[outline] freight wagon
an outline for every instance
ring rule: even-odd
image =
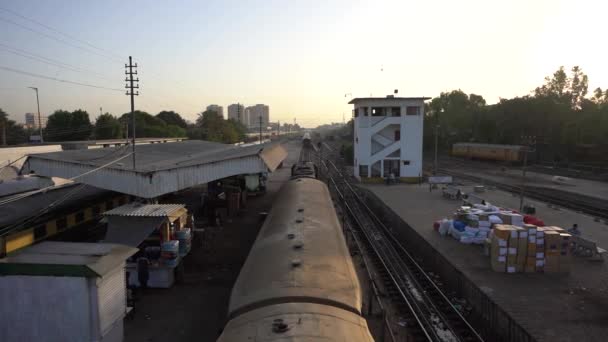
[[[455,143],[452,148],[452,156],[463,157],[470,159],[490,160],[508,162],[521,162],[523,159],[523,146],[517,145],[482,144],[478,143]]]

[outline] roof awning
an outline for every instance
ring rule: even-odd
[[[153,231],[160,227],[169,218],[160,216],[156,217],[133,217],[107,216],[108,221],[108,226],[105,239],[104,240],[105,243],[113,243],[136,247],[140,245],[147,237],[151,235]]]
[[[27,173],[32,172],[42,176],[69,178],[77,177],[76,181],[103,189],[111,190],[144,198],[154,198],[219,179],[237,175],[274,171],[287,155],[286,150],[279,144],[267,144],[242,147],[211,142],[190,140],[183,142],[143,145],[137,145],[134,166],[130,148],[122,147],[67,151],[30,155],[24,164],[23,171]]]

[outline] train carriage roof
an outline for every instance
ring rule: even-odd
[[[452,145],[454,146],[452,147],[469,147],[499,149],[520,150],[524,148],[524,146],[520,145],[513,145],[495,144],[473,143],[456,143]]]

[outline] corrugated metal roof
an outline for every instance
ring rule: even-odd
[[[0,260],[0,275],[25,275],[60,276],[102,277],[126,261],[127,258],[136,253],[139,249],[117,244],[61,242],[55,241],[46,241],[39,244],[30,246],[14,254]]]
[[[104,216],[120,216],[143,217],[161,217],[170,216],[180,209],[184,208],[184,205],[180,204],[148,204],[134,203],[131,203],[118,207],[104,213]]]
[[[28,226],[34,226],[46,220],[60,212],[74,208],[83,208],[104,197],[118,194],[109,191],[86,185],[77,190],[74,188],[81,185],[77,183],[69,183],[50,188],[43,192],[31,192],[28,196],[17,199],[17,196],[6,197],[5,199],[15,198],[14,201],[3,204],[0,208],[0,227],[8,226],[32,217],[35,213],[47,209],[46,213],[34,220],[29,222]],[[72,193],[69,197],[65,199],[67,193]],[[53,207],[49,207],[52,203]],[[63,199],[62,201],[57,201]]]
[[[136,145],[136,163],[135,172],[144,173],[163,170],[168,170],[185,166],[204,164],[213,162],[258,154],[264,146],[251,146],[243,147],[206,141],[193,140],[189,141],[158,144]],[[73,150],[30,155],[29,159],[42,159],[98,167],[131,153],[131,147],[127,146],[98,149]],[[129,156],[105,168],[120,170],[133,170],[133,158]]]
[[[486,148],[505,149],[509,149],[518,150],[523,148],[525,146],[517,145],[511,145],[495,144],[473,143],[456,143],[452,145],[455,147],[479,147]]]
[[[243,147],[203,141],[188,141],[184,142],[146,145],[136,146],[136,170],[132,166],[132,157],[128,156],[120,161],[100,169],[100,167],[116,160],[130,151],[127,147],[111,148],[91,150],[79,150],[30,155],[23,168],[24,172],[33,172],[39,175],[67,178],[76,177],[87,173],[84,177],[77,178],[79,182],[110,190],[145,198],[153,198],[219,179],[236,175],[273,171],[287,154],[284,148],[278,144],[267,144]],[[86,172],[97,170],[91,173]]]

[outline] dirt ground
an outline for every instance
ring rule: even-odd
[[[259,213],[270,210],[273,201],[282,184],[289,178],[291,164],[296,163],[299,153],[299,140],[285,145],[289,154],[282,168],[269,175],[266,195],[257,197],[249,197],[246,208],[236,218],[226,220],[221,228],[208,229],[205,233],[205,241],[200,246],[194,246],[191,254],[184,259],[185,276],[183,282],[174,286],[170,289],[149,289],[139,295],[132,318],[125,319],[125,342],[156,341],[215,341],[225,324],[231,289],[235,281],[262,224]],[[194,210],[195,217],[203,217],[199,204],[201,189],[194,188],[177,195],[174,202],[185,203],[190,210]]]

